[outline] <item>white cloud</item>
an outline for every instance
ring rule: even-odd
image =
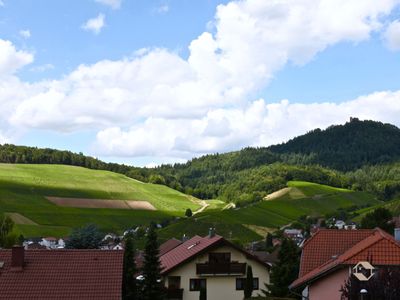
[[[1,0],[0,1],[0,7],[3,7],[4,6],[4,2]]]
[[[103,155],[117,155],[126,157],[151,155],[160,157],[171,156],[182,158],[190,158],[194,155],[199,155],[212,152],[220,152],[236,150],[246,146],[265,146],[281,142],[316,128],[325,128],[333,124],[339,124],[348,121],[350,117],[358,117],[364,119],[382,120],[400,126],[400,121],[398,117],[400,113],[400,91],[394,92],[379,92],[357,98],[357,99],[337,104],[328,102],[322,103],[304,104],[290,103],[287,99],[277,103],[267,103],[262,99],[254,102],[244,109],[219,109],[209,111],[206,116],[198,119],[149,119],[143,124],[124,131],[118,127],[107,128],[98,133],[95,147],[100,150]],[[208,128],[213,128],[216,132],[210,132]]]
[[[105,15],[100,13],[97,17],[87,20],[82,26],[83,29],[87,31],[91,31],[95,34],[99,34],[104,26],[105,26]]]
[[[122,0],[95,0],[96,2],[109,6],[113,9],[119,9],[121,6]]]
[[[400,21],[396,19],[396,21],[391,22],[387,28],[384,34],[384,38],[389,49],[395,51],[400,50]]]
[[[375,94],[341,104],[326,103],[320,104],[292,104],[287,101],[272,103],[262,99],[254,102],[254,94],[266,86],[275,73],[289,63],[305,64],[326,48],[340,42],[356,43],[368,39],[373,32],[382,30],[385,18],[399,2],[398,0],[270,0],[241,0],[218,6],[214,22],[215,33],[205,32],[190,43],[188,60],[175,53],[164,49],[146,49],[137,52],[134,57],[114,61],[104,60],[91,65],[82,65],[60,80],[44,81],[25,87],[25,94],[16,96],[5,119],[11,126],[28,129],[35,128],[54,130],[64,132],[91,128],[98,131],[95,144],[96,154],[127,157],[151,155],[161,157],[189,158],[196,154],[237,149],[249,145],[266,145],[277,142],[316,127],[328,126],[333,122],[346,121],[351,115],[396,122],[394,111],[398,115],[399,92],[387,92]],[[102,21],[88,26],[88,30],[100,31],[104,24],[104,15]],[[390,108],[382,107],[385,102]]]
[[[157,6],[156,12],[160,14],[164,14],[168,12],[169,10],[169,6],[167,4],[164,4],[160,5],[158,8]]]
[[[53,64],[47,63],[49,64],[46,64],[35,66],[31,68],[30,67],[30,71],[35,72],[43,72],[54,69],[55,68]]]
[[[33,55],[28,52],[20,50],[16,50],[14,46],[10,41],[2,40],[0,38],[0,76],[12,74],[25,65],[30,64],[33,60]]]
[[[27,39],[31,37],[31,33],[30,30],[26,29],[27,30],[21,30],[19,31],[19,35],[25,39]]]

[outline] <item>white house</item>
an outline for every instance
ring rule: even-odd
[[[253,296],[262,294],[261,289],[265,289],[265,284],[270,284],[270,266],[253,255],[248,252],[224,239],[223,237],[211,233],[205,237],[196,236],[178,245],[160,256],[163,280],[167,289],[168,299],[199,300],[200,290],[205,290],[208,299],[219,299],[242,300],[244,296],[243,289],[247,270],[250,265],[253,275]]]

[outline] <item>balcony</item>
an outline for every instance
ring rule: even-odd
[[[182,300],[183,298],[183,289],[176,289],[168,288],[166,293],[167,295],[167,299],[172,300]]]
[[[196,264],[196,271],[197,275],[244,275],[246,271],[246,263],[242,263],[230,262],[228,263],[202,263]]]

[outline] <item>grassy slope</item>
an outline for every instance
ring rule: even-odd
[[[380,204],[365,208],[356,211],[358,215],[358,216],[354,218],[355,223],[356,222],[361,222],[362,218],[367,214],[380,207],[383,207],[389,210],[394,215],[392,216],[396,216],[400,215],[400,198],[396,198],[396,199],[386,202],[380,203]]]
[[[272,228],[276,228],[290,223],[303,215],[322,215],[335,211],[339,208],[349,207],[355,205],[376,205],[380,203],[372,195],[362,192],[357,192],[306,182],[300,182],[292,181],[287,184],[291,189],[289,193],[270,201],[263,201],[244,208],[227,210],[222,210],[207,211],[199,216],[197,222],[184,221],[167,228],[162,233],[162,235],[173,235],[180,236],[184,233],[189,233],[189,228],[198,234],[206,234],[208,227],[215,226],[218,233],[229,236],[232,231],[232,237],[247,242],[261,237],[243,225],[254,225]]]
[[[158,220],[174,216],[182,216],[186,208],[196,209],[200,206],[189,200],[188,196],[161,185],[145,184],[131,179],[122,175],[106,171],[96,171],[78,167],[55,165],[22,165],[0,164],[0,213],[9,212],[17,212],[39,224],[41,226],[27,225],[18,225],[19,229],[27,236],[36,235],[54,235],[59,236],[67,234],[71,228],[89,223],[96,223],[102,228],[108,230],[119,230],[133,225],[147,223],[152,220]],[[63,207],[59,207],[46,200],[43,196],[53,196],[132,200],[147,200],[156,207],[159,211],[142,211],[107,209],[90,209]]]

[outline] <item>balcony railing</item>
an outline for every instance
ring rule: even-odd
[[[183,299],[183,289],[176,289],[168,288],[167,291],[167,299],[170,299],[179,300]]]
[[[235,263],[232,262],[228,263],[202,263],[196,264],[196,271],[197,275],[241,275],[245,274],[246,268],[246,263]]]

